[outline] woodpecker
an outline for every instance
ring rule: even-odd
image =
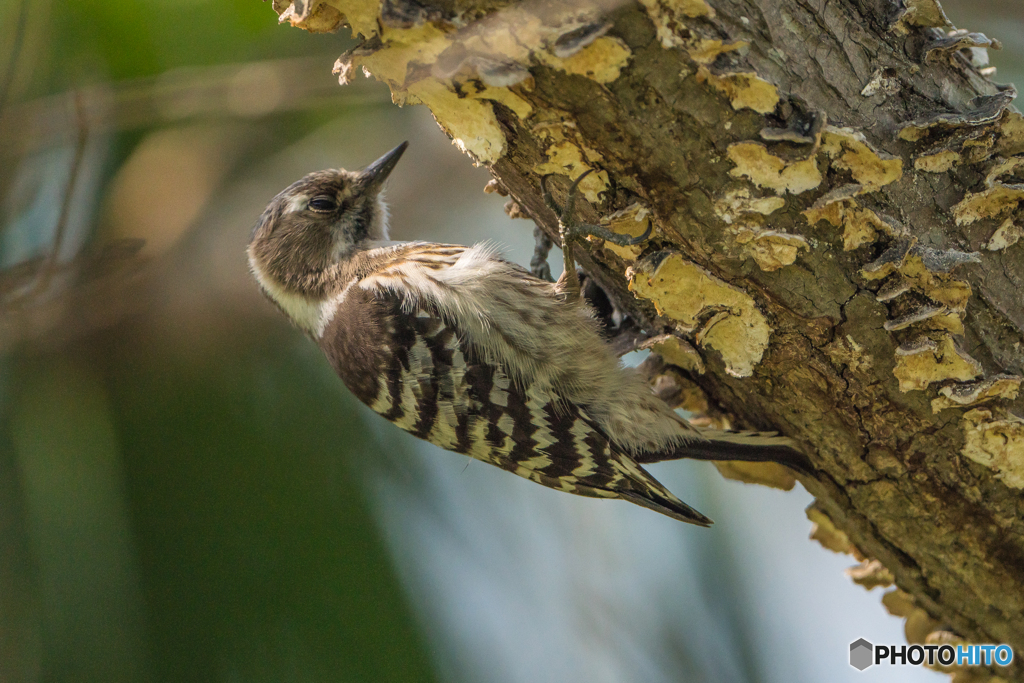
[[[776,461],[806,472],[810,464],[789,439],[771,433],[698,431],[655,396],[636,372],[623,367],[602,336],[591,310],[580,298],[571,245],[584,234],[597,233],[606,238],[623,241],[631,239],[577,223],[572,216],[578,178],[561,208],[544,188],[545,198],[559,216],[567,270],[558,283],[550,283],[499,257],[491,246],[388,241],[388,212],[380,190],[408,144],[403,143],[361,171],[326,170],[309,174],[276,195],[257,222],[247,251],[251,270],[267,297],[319,346],[338,375],[358,399],[395,425],[440,447],[479,459],[551,488],[591,497],[624,499],[682,521],[707,526],[712,521],[677,498],[645,470],[641,464],[683,458],[722,460]]]

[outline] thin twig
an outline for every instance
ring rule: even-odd
[[[144,129],[176,123],[217,118],[248,120],[325,108],[333,110],[368,107],[392,107],[391,98],[367,82],[360,81],[341,89],[333,79],[318,78],[318,68],[324,57],[304,57],[194,68],[185,73],[178,72],[82,87],[87,102],[100,101],[104,103],[103,119],[90,121],[90,134]],[[0,116],[0,165],[63,142],[68,122],[59,114],[73,106],[74,90],[25,101],[12,103]],[[278,90],[283,94],[273,108],[245,111],[234,108],[228,95],[237,85],[239,75],[249,79],[246,92],[268,88]]]
[[[76,117],[77,136],[75,150],[69,171],[70,173],[55,231],[52,250],[48,259],[41,271],[41,277],[34,290],[36,294],[45,292],[48,288],[59,264],[60,253],[65,235],[76,184],[80,171],[87,140],[88,125],[82,91],[77,91],[74,98]]]

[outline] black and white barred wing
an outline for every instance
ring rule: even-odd
[[[411,242],[386,252],[377,268],[359,282],[360,288],[391,291],[409,308],[426,305],[442,319],[458,326],[461,336],[489,362],[500,365],[511,379],[543,388],[573,404],[586,407],[589,414],[616,447],[632,455],[673,451],[689,440],[699,440],[703,437],[652,394],[649,387],[633,371],[622,368],[617,358],[603,338],[589,308],[578,301],[569,301],[557,295],[553,284],[537,279],[520,267],[497,257],[485,244],[472,247]]]
[[[379,274],[350,289],[320,342],[347,386],[374,411],[414,435],[442,447],[487,462],[552,488],[588,496],[626,499],[687,522],[707,525],[711,521],[677,499],[633,460],[615,449],[585,409],[553,391],[552,385],[513,377],[505,367],[492,361],[460,323],[464,316],[451,316],[444,306],[420,297],[412,303]],[[435,250],[429,258],[444,257]],[[492,326],[499,322],[481,321]]]

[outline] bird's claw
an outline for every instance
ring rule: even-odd
[[[591,224],[580,224],[574,227],[579,229],[579,235],[584,236],[593,236],[620,246],[633,246],[641,244],[649,238],[652,232],[652,222],[648,219],[646,231],[641,235],[636,237],[614,232],[603,226]]]
[[[547,186],[547,178],[554,174],[543,175],[540,180],[543,200],[549,209],[557,216],[560,235],[563,245],[570,241],[576,241],[589,236],[593,236],[620,246],[635,246],[647,240],[651,236],[652,226],[650,219],[644,233],[637,237],[616,233],[601,225],[577,222],[573,215],[575,211],[575,202],[578,195],[579,184],[594,170],[589,168],[574,180],[567,193],[565,206],[559,206]]]

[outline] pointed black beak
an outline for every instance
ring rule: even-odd
[[[365,193],[376,194],[381,188],[384,182],[397,164],[408,145],[408,142],[404,142],[368,166],[360,173],[359,182],[363,185]]]

